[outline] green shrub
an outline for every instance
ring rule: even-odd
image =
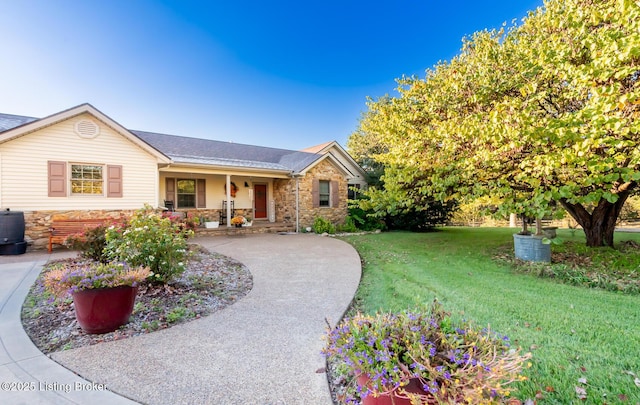
[[[358,227],[356,226],[355,219],[350,216],[346,216],[344,224],[338,226],[338,231],[343,232],[353,233],[358,231]]]
[[[455,202],[442,203],[434,200],[429,202],[426,206],[422,207],[417,206],[409,208],[401,212],[389,214],[385,217],[385,221],[390,230],[408,230],[416,232],[432,231],[436,226],[446,224],[450,219],[456,205]]]
[[[374,215],[375,211],[373,209],[365,210],[356,205],[350,205],[349,210],[349,217],[352,218],[357,228],[364,231],[371,231],[379,229],[381,230],[385,229],[385,225],[383,221],[379,218]]]
[[[335,233],[336,229],[334,225],[328,220],[324,218],[320,217],[316,217],[314,221],[313,228],[314,232],[318,234],[326,233],[333,234]]]
[[[166,283],[183,272],[185,268],[185,262],[187,255],[187,237],[194,235],[192,231],[179,222],[174,222],[169,218],[164,218],[147,205],[135,213],[128,222],[123,225],[114,225],[109,227],[106,232],[106,242],[105,253],[110,260],[124,261],[133,266],[145,266],[150,268],[153,273],[150,280],[161,283]]]

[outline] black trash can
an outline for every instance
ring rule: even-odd
[[[15,255],[24,254],[26,251],[27,244],[24,240],[25,226],[24,216],[23,212],[6,210],[4,211],[0,211],[0,255]]]

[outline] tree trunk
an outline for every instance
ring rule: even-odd
[[[567,211],[583,228],[586,238],[586,243],[588,247],[608,246],[613,247],[615,226],[619,215],[624,204],[629,195],[627,191],[618,193],[619,197],[615,203],[610,203],[605,199],[601,199],[595,209],[590,213],[580,204],[574,204],[570,203],[565,199],[560,200],[561,204]]]

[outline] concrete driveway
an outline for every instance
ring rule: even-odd
[[[325,374],[320,371],[324,366],[324,359],[320,353],[327,319],[333,326],[347,308],[358,286],[361,272],[359,256],[351,246],[336,239],[308,234],[269,235],[199,237],[195,241],[209,249],[237,259],[249,268],[254,278],[254,287],[248,295],[233,305],[207,317],[151,334],[52,354],[55,361],[95,384],[101,384],[109,390],[141,403],[160,404],[332,404]],[[42,376],[7,374],[0,368],[0,381],[34,381]],[[74,403],[85,403],[83,398],[69,398]],[[20,400],[20,395],[11,395],[11,400]],[[0,402],[5,403],[3,399],[4,392],[0,391]],[[0,272],[6,271],[5,265],[0,265]],[[103,398],[94,403],[110,400]]]

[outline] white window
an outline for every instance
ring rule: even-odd
[[[71,164],[71,194],[76,195],[104,195],[104,186],[103,165],[77,164]]]
[[[178,207],[183,208],[196,208],[196,180],[192,179],[177,179],[177,195]]]
[[[319,206],[322,207],[330,207],[330,203],[331,199],[330,190],[331,189],[330,185],[330,181],[319,180]]]

